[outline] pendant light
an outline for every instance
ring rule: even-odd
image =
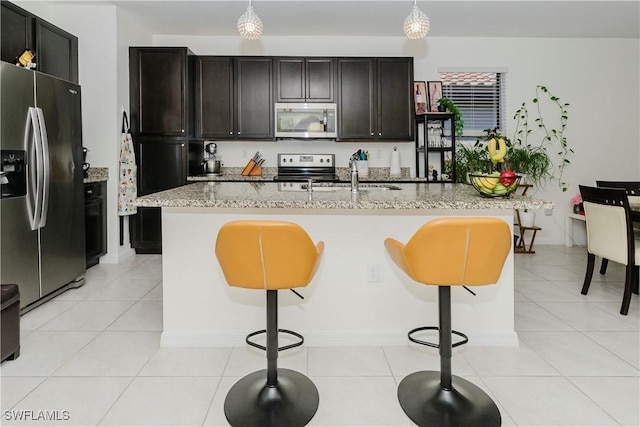
[[[263,30],[263,25],[261,19],[256,15],[252,6],[251,0],[249,0],[249,4],[244,14],[238,19],[237,26],[238,31],[242,38],[249,40],[256,40],[260,38],[262,34]]]
[[[404,21],[404,32],[407,38],[412,39],[421,39],[427,36],[430,29],[430,18],[417,7],[417,0],[414,0],[414,5],[411,12]]]

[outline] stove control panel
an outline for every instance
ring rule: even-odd
[[[278,167],[300,167],[304,168],[315,167],[335,167],[335,154],[278,154]]]

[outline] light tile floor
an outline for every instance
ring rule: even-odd
[[[88,270],[86,286],[65,293],[21,317],[22,355],[16,360],[1,364],[2,425],[149,426],[171,425],[190,426],[227,426],[222,406],[228,389],[243,375],[265,367],[264,353],[252,348],[159,348],[162,318],[161,256],[138,256],[120,265],[99,265]],[[639,400],[640,366],[640,304],[635,294],[628,317],[619,315],[625,271],[612,262],[605,277],[596,273],[588,296],[579,295],[587,258],[583,247],[538,246],[536,255],[516,255],[515,321],[521,344],[516,348],[462,346],[454,350],[453,371],[484,388],[499,405],[505,426],[640,426]],[[440,368],[436,350],[411,344],[398,347],[369,347],[329,348],[303,346],[280,354],[280,365],[308,374],[319,389],[321,401],[311,426],[412,426],[397,402],[396,387],[402,378],[413,371]],[[36,418],[42,410],[58,416],[59,421],[17,421],[17,415],[28,416]]]

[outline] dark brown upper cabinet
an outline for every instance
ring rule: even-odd
[[[196,122],[196,138],[225,139],[273,139],[274,134],[273,103],[273,59],[269,57],[230,57],[202,56],[197,58],[196,67],[195,102]]]
[[[377,58],[377,122],[377,138],[388,140],[414,140],[414,125],[413,82],[413,58]]]
[[[191,69],[192,53],[186,48],[150,48],[130,47],[130,93],[131,115],[131,129],[134,135],[157,136],[189,136],[190,103],[189,90],[192,79],[190,75]]]
[[[403,58],[337,58],[338,74],[338,140],[347,141],[413,141],[414,121],[412,90],[413,82],[413,58],[401,57]]]
[[[272,85],[273,77],[273,57],[238,57],[235,61],[235,73],[236,107],[235,113],[236,137],[240,139],[274,139],[274,105]]]
[[[276,69],[276,80],[277,102],[334,102],[335,75],[335,58],[324,58],[280,57],[275,59]]]
[[[375,59],[371,58],[339,58],[337,62],[338,74],[338,139],[345,140],[367,140],[374,139],[375,123]]]
[[[35,54],[36,70],[71,82],[78,83],[78,41],[77,37],[9,2],[2,1],[1,14],[1,57],[2,61],[14,63],[15,59],[26,49],[32,50]]]
[[[234,88],[234,57],[212,57],[206,56],[197,58],[196,65],[195,103],[196,123],[196,137],[203,138],[235,138],[234,113],[235,109]]]

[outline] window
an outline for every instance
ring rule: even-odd
[[[504,113],[505,85],[505,73],[497,72],[440,72],[440,79],[443,84],[443,96],[452,100],[459,107],[464,123],[464,137],[476,137],[482,135],[484,129],[495,128],[504,129],[505,120]]]

